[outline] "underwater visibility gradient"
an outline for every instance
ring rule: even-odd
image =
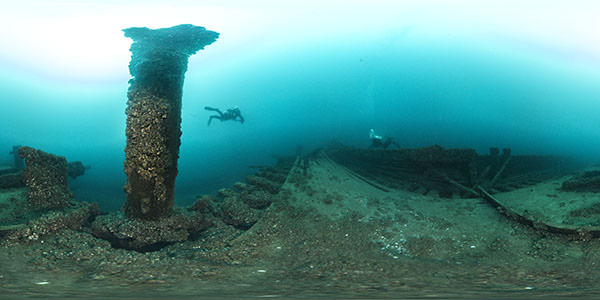
[[[323,297],[338,295],[384,297],[465,297],[481,295],[585,295],[599,293],[592,283],[600,274],[592,268],[598,260],[600,161],[600,40],[594,30],[600,5],[590,1],[523,1],[299,1],[41,1],[4,2],[0,18],[0,176],[22,182],[0,190],[0,252],[0,292],[28,297],[69,295],[132,297],[149,286],[158,291],[155,297],[236,296]],[[69,208],[80,209],[77,226],[9,239],[14,228]],[[42,179],[61,185],[67,201],[43,196],[32,202],[32,190],[52,194],[37,186]],[[67,162],[81,161],[84,175],[66,177]],[[138,242],[134,237],[152,230],[162,237],[152,242]],[[63,177],[28,171],[46,163]],[[30,211],[24,203],[35,203],[44,208]],[[15,166],[18,156],[25,158],[23,168]],[[84,202],[97,204],[97,208],[79,207]],[[7,263],[14,253],[27,253]],[[93,267],[101,256],[107,264]],[[61,279],[48,278],[53,270]]]

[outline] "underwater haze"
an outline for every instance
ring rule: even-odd
[[[278,157],[295,155],[299,149],[306,153],[335,141],[355,147],[369,147],[369,129],[381,135],[394,137],[401,147],[421,147],[435,144],[449,148],[473,148],[484,154],[490,146],[511,148],[514,154],[555,154],[576,157],[595,164],[600,145],[600,38],[594,29],[600,27],[595,14],[600,6],[592,1],[150,1],[3,1],[0,13],[0,102],[2,114],[0,121],[0,165],[11,165],[10,149],[14,145],[30,146],[92,166],[88,173],[70,182],[77,200],[98,202],[104,210],[118,210],[123,203],[126,92],[129,78],[130,42],[120,29],[132,27],[159,28],[191,23],[221,33],[217,41],[190,58],[183,91],[182,134],[175,200],[179,205],[190,204],[198,194],[209,193],[230,185],[255,171],[251,166],[273,164]],[[246,122],[214,122],[207,127],[209,113],[204,106],[226,108],[239,105]]]

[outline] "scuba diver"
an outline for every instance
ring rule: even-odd
[[[385,140],[385,142],[383,137],[379,135],[376,135],[374,129],[370,129],[369,136],[371,140],[371,144],[369,148],[370,149],[377,148],[381,148],[386,149],[392,144],[399,148],[401,146],[392,139],[394,138],[388,137]]]
[[[218,115],[214,115],[210,116],[208,122],[208,126],[210,125],[212,120],[216,118],[222,121],[232,120],[241,122],[242,124],[244,123],[244,119],[241,114],[240,108],[236,106],[228,109],[225,113],[221,112],[218,108],[214,108],[207,106],[203,109],[211,111],[214,111],[218,113]]]

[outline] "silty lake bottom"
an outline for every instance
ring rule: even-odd
[[[598,294],[600,247],[598,220],[600,169],[555,156],[515,155],[492,148],[489,154],[479,155],[470,149],[447,149],[437,146],[413,149],[380,150],[351,148],[340,144],[333,144],[309,154],[282,158],[272,166],[256,166],[257,173],[214,194],[200,195],[192,206],[174,208],[174,215],[185,216],[202,226],[197,227],[158,221],[124,221],[118,212],[103,213],[92,204],[73,202],[63,209],[37,213],[28,210],[28,186],[15,186],[0,190],[1,219],[0,292],[7,298],[118,298],[145,299],[166,297],[189,298],[286,297],[319,298],[521,298],[539,296],[590,296]],[[131,229],[110,236],[106,232],[111,220]],[[14,170],[6,166],[1,179],[7,180]],[[161,241],[145,243],[149,238]]]

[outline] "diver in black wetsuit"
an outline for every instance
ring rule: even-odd
[[[215,119],[219,119],[220,121],[224,121],[231,120],[238,121],[243,124],[245,120],[244,119],[241,114],[240,108],[236,106],[228,109],[225,113],[221,112],[218,108],[214,108],[206,106],[204,110],[214,111],[218,113],[218,115],[214,115],[210,116],[208,121],[208,125],[210,125],[212,120]]]
[[[371,140],[371,144],[369,148],[369,149],[380,148],[386,149],[392,144],[399,148],[401,146],[390,137],[386,137],[385,142],[383,137],[379,135],[376,135],[373,129],[370,129],[369,136]]]

